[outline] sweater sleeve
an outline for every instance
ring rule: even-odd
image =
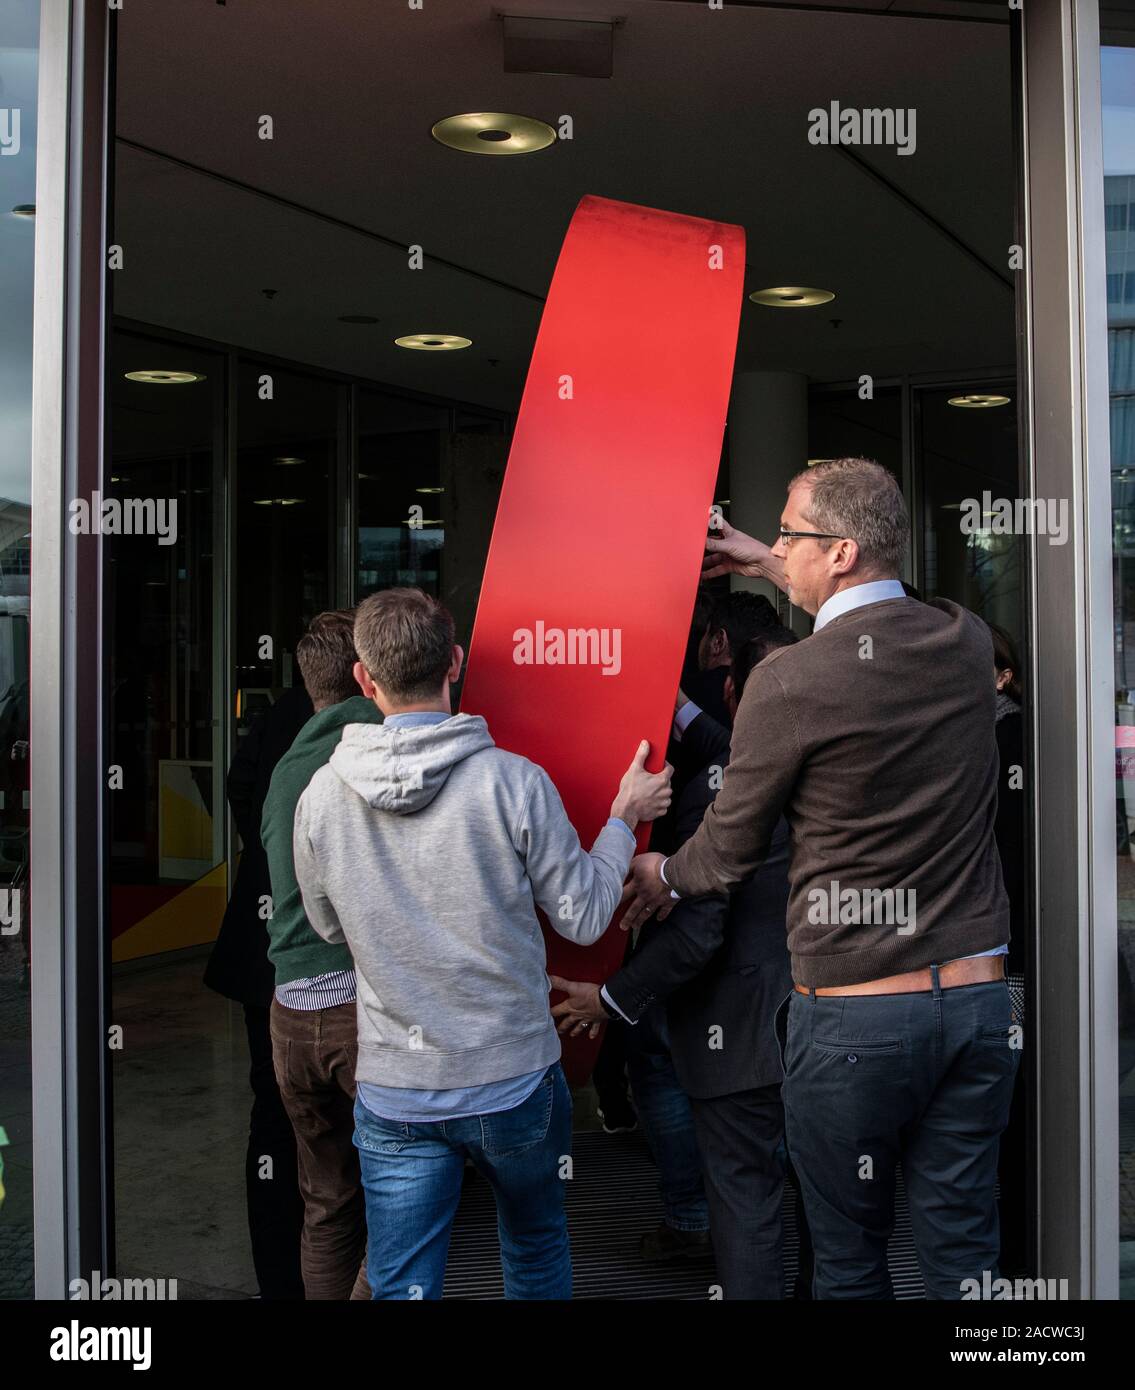
[[[796,779],[803,761],[799,735],[791,706],[772,667],[756,667],[747,680],[734,725],[730,758],[720,790],[695,834],[665,863],[665,879],[682,897],[732,891],[758,868],[766,855],[781,812]]]
[[[318,935],[331,944],[340,944],[346,940],[336,912],[324,889],[316,856],[310,840],[307,811],[308,796],[305,792],[297,805],[293,836],[293,856],[296,880],[299,887],[307,920]]]
[[[516,828],[514,843],[524,862],[534,899],[558,934],[581,945],[590,945],[604,934],[619,903],[624,880],[636,848],[633,837],[616,826],[604,825],[589,853],[584,851],[551,779],[543,769],[538,768]]]

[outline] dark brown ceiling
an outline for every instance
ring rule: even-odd
[[[834,304],[806,312],[744,308],[738,367],[798,370],[818,379],[1010,366],[1015,350],[1009,247],[1014,238],[1010,57],[1005,5],[906,2],[901,9],[977,15],[976,20],[900,17],[832,3],[773,8],[650,0],[604,4],[534,0],[501,9],[530,14],[618,17],[611,80],[504,73],[495,7],[480,0],[426,0],[420,11],[391,0],[228,0],[164,0],[159,6],[126,5],[119,16],[116,240],[125,247],[125,267],[113,280],[118,314],[366,377],[500,407],[515,408],[560,240],[578,198],[588,192],[743,224],[748,237],[746,290],[782,283],[818,284],[838,292]],[[431,123],[455,112],[497,109],[574,122],[574,138],[532,156],[493,158],[456,154],[430,139]],[[908,158],[889,148],[831,149],[808,144],[808,111],[837,99],[842,106],[916,108],[917,150]],[[394,336],[415,331],[464,333],[475,347],[457,354],[411,354],[392,346]],[[422,244],[427,268],[410,272],[403,246]],[[377,326],[342,325],[340,314],[375,314]],[[258,117],[273,116],[274,140],[257,139]]]

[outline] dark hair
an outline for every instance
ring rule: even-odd
[[[988,623],[993,640],[994,668],[997,672],[1007,669],[1013,674],[1004,691],[1018,704],[1023,700],[1022,673],[1018,651],[1012,638],[1006,630],[996,624]]]
[[[451,614],[441,603],[415,587],[383,589],[360,602],[355,619],[354,637],[360,660],[371,677],[387,694],[402,699],[430,698],[438,695],[452,660],[455,626]]]
[[[778,623],[774,628],[762,632],[745,643],[734,655],[730,670],[733,683],[734,697],[739,703],[746,682],[753,669],[774,650],[794,644],[798,641],[797,635]]]
[[[752,638],[762,631],[780,626],[775,608],[765,596],[750,591],[736,590],[716,597],[710,606],[705,629],[709,636],[724,629],[731,656],[737,652]]]
[[[313,703],[320,705],[336,704],[360,692],[352,672],[357,658],[353,638],[354,610],[325,611],[313,618],[297,644],[295,653],[305,688]]]

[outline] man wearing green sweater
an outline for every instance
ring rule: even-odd
[[[272,896],[268,926],[270,959],[275,968],[275,997],[270,1011],[273,1057],[280,1093],[296,1134],[300,1188],[305,1209],[300,1262],[308,1300],[371,1297],[361,1263],[366,1249],[366,1224],[357,1153],[352,1142],[357,1044],[354,964],[347,945],[328,945],[308,924],[296,879],[293,858],[293,828],[296,806],[312,777],[327,763],[347,724],[382,723],[382,715],[372,702],[362,697],[354,678],[353,612],[331,612],[318,615],[296,647],[296,658],[315,711],[275,770],[265,802],[261,830],[270,872]]]

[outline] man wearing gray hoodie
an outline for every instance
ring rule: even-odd
[[[548,774],[526,759],[495,747],[483,717],[451,714],[450,691],[464,662],[449,612],[418,589],[389,589],[359,605],[354,632],[359,686],[386,716],[383,724],[348,724],[330,762],[313,777],[296,809],[293,858],[308,921],[328,942],[347,942],[357,971],[358,1051],[355,1126],[367,1209],[369,1282],[374,1299],[439,1298],[466,1156],[491,1183],[496,1198],[506,1298],[570,1298],[571,1272],[562,1183],[570,1154],[571,1100],[559,1061],[560,1043],[549,1009],[545,953],[537,906],[559,934],[587,946],[605,933],[620,899],[638,822],[658,818],[670,803],[670,767],[655,775],[644,770],[648,744],[641,743],[590,853],[583,850]]]

